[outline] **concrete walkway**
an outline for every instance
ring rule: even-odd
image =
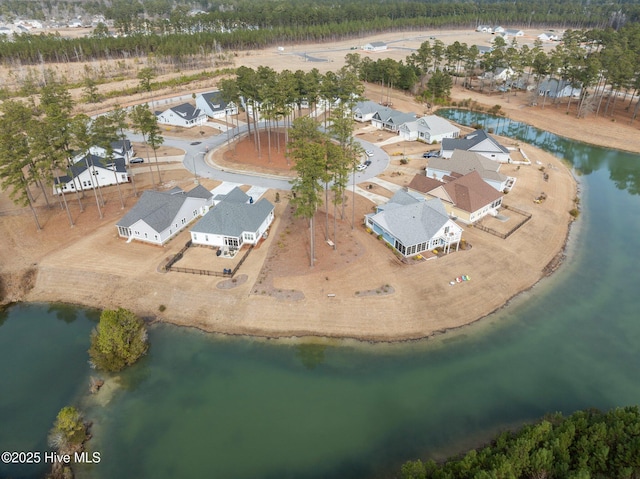
[[[378,177],[373,177],[368,179],[371,183],[374,183],[394,193],[403,188],[402,186],[396,184],[382,179]]]
[[[358,194],[368,199],[377,205],[381,205],[388,202],[388,198],[378,194],[373,193],[358,186],[356,186],[355,191]]]

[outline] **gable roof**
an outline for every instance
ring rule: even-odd
[[[354,112],[357,111],[365,115],[374,113],[383,108],[385,108],[375,102],[370,100],[357,102],[354,108]]]
[[[187,121],[196,119],[203,115],[200,109],[195,107],[189,103],[184,103],[167,109],[172,111],[182,118]]]
[[[475,152],[456,149],[449,160],[441,157],[429,159],[428,169],[435,169],[443,171],[447,171],[463,175],[467,174],[473,171],[477,171],[483,179],[497,181],[501,183],[507,180],[507,177],[499,172],[501,164],[487,158],[481,154]]]
[[[112,169],[106,165],[115,165],[115,169],[116,173],[126,173],[126,167],[124,158],[120,157],[116,157],[108,160],[99,156],[91,154],[80,156],[78,159],[67,171],[67,175],[63,175],[55,178],[54,181],[55,184],[66,183],[71,182],[73,178],[77,177],[87,170],[87,162],[90,167],[112,170]]]
[[[440,186],[443,184],[441,181],[428,177],[422,174],[416,174],[413,178],[408,185],[408,188],[417,191],[421,193],[427,193]]]
[[[480,176],[478,172],[474,171],[446,183],[442,186],[457,208],[472,213],[492,203],[504,195],[486,183]]]
[[[386,124],[391,124],[399,126],[403,124],[408,122],[415,121],[415,113],[406,113],[387,107],[385,107],[380,109],[374,114],[374,118]]]
[[[452,139],[448,138],[443,139],[442,144],[442,149],[447,151],[459,149],[464,150],[469,150],[486,140],[488,140],[496,146],[501,151],[506,154],[509,154],[508,149],[502,145],[484,130],[480,129],[481,130],[476,130],[470,133],[463,138]]]
[[[269,201],[264,198],[253,204],[248,204],[249,196],[236,187],[216,206],[210,210],[195,224],[191,230],[193,233],[197,233],[221,235],[232,237],[240,237],[243,232],[256,232],[269,214],[273,211],[274,207]]]
[[[157,232],[163,231],[170,226],[173,220],[176,216],[187,198],[199,198],[208,199],[213,195],[199,184],[197,187],[186,193],[178,188],[165,192],[150,190],[144,191],[137,203],[128,213],[124,215],[116,225],[127,228],[141,220],[146,223]],[[208,193],[207,198],[202,190]]]
[[[223,99],[222,91],[217,90],[209,92],[199,94],[208,105],[212,111],[224,111],[228,103]]]
[[[372,220],[388,231],[405,246],[409,246],[427,241],[436,235],[441,228],[450,220],[440,199],[436,198],[429,200],[419,199],[404,190],[398,190],[386,205],[375,214],[371,216]]]

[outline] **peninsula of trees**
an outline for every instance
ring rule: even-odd
[[[401,469],[401,479],[455,479],[529,478],[570,479],[603,478],[635,478],[640,474],[640,409],[636,406],[615,409],[606,413],[595,410],[579,411],[565,419],[561,414],[553,414],[537,424],[526,426],[516,433],[504,432],[487,447],[477,450],[473,450],[462,457],[439,465],[432,461],[423,462],[419,460],[405,463]]]

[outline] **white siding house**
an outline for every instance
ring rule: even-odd
[[[94,155],[89,154],[76,157],[76,162],[67,170],[67,174],[54,179],[53,193],[55,194],[87,190],[99,187],[104,187],[120,183],[126,183],[130,181],[129,175],[126,169],[124,158],[107,159]]]
[[[248,195],[236,187],[230,192],[193,226],[190,233],[193,244],[216,247],[228,251],[236,251],[246,244],[255,245],[264,235],[273,221],[274,217],[274,206],[267,200],[263,198],[254,203]]]
[[[375,52],[382,51],[386,51],[388,47],[386,43],[381,41],[376,41],[365,44],[362,48],[365,51],[370,51]]]
[[[463,138],[455,139],[442,139],[441,156],[444,158],[451,158],[454,151],[458,149],[478,153],[492,160],[504,163],[510,163],[511,161],[509,150],[492,137],[484,130],[475,130],[467,135]]]
[[[158,123],[168,125],[190,128],[196,126],[203,125],[207,120],[207,115],[205,114],[199,109],[188,103],[186,103],[172,107],[162,112],[157,114]]]
[[[386,107],[385,107],[378,110],[373,116],[371,120],[371,124],[378,129],[382,129],[396,133],[398,133],[401,126],[405,123],[415,121],[416,117],[415,113],[405,113]]]
[[[405,123],[399,127],[399,135],[404,139],[408,141],[422,141],[429,144],[441,142],[445,138],[458,138],[460,133],[460,129],[445,119],[435,115],[431,115],[417,119],[417,120]]]
[[[538,92],[539,96],[545,96],[551,98],[563,98],[572,97],[576,98],[580,96],[581,92],[581,88],[572,86],[571,83],[564,80],[559,80],[554,78],[550,78],[540,83]]]
[[[120,237],[126,238],[130,241],[135,240],[157,245],[162,245],[185,228],[193,221],[207,212],[213,203],[213,195],[203,186],[199,185],[187,193],[178,188],[165,192],[148,190],[144,192],[136,204],[116,225]]]
[[[362,122],[366,122],[371,121],[374,115],[379,110],[384,108],[379,104],[373,101],[368,100],[364,101],[357,102],[353,110],[353,116],[355,121]]]
[[[115,141],[111,143],[112,157],[115,158],[123,158],[129,161],[134,155],[134,150],[131,143],[128,139]],[[106,158],[107,154],[107,150],[105,148],[98,146],[93,146],[88,150],[91,154],[99,157]]]
[[[197,94],[196,99],[196,107],[200,109],[205,114],[210,118],[223,120],[228,116],[238,115],[238,109],[234,102],[227,103],[222,96],[222,92],[217,90],[215,91]]]

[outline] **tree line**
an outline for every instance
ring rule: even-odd
[[[516,432],[504,432],[488,446],[437,465],[433,460],[424,461],[410,461],[402,465],[400,475],[401,479],[466,479],[528,478],[569,479],[608,478],[634,478],[640,476],[640,409],[636,406],[615,409],[605,413],[595,410],[579,411],[566,418],[558,413],[550,416],[536,424],[526,426]]]
[[[474,28],[480,24],[493,24],[496,20],[511,25],[522,25],[530,28],[543,26],[575,29],[619,27],[640,21],[640,6],[633,3],[594,1],[586,5],[578,1],[534,0],[530,2],[493,2],[488,0],[471,2],[413,1],[406,2],[349,0],[338,4],[324,0],[232,0],[225,4],[206,4],[209,11],[193,16],[185,5],[116,0],[101,9],[113,23],[115,32],[109,32],[105,25],[99,26],[89,38],[63,38],[55,34],[19,34],[10,39],[0,37],[0,62],[7,63],[35,64],[53,61],[73,62],[88,59],[124,58],[151,54],[178,58],[220,48],[233,49],[261,48],[288,42],[315,42],[359,37],[363,35],[395,30],[423,30],[429,28]],[[101,10],[94,5],[92,11]],[[116,38],[109,33],[119,33]]]
[[[361,80],[381,84],[381,102],[384,102],[384,88],[397,88],[414,93],[425,102],[446,104],[452,85],[459,80],[468,87],[472,78],[480,78],[480,88],[493,90],[498,86],[495,79],[498,71],[504,69],[509,72],[505,80],[500,81],[501,90],[516,92],[530,87],[532,103],[547,102],[548,94],[539,94],[541,82],[556,78],[556,88],[564,82],[580,92],[577,100],[577,117],[583,117],[589,114],[612,114],[618,101],[628,102],[626,107],[633,122],[640,108],[640,101],[632,102],[640,90],[640,23],[628,25],[617,31],[612,29],[596,30],[572,30],[565,32],[562,42],[549,52],[545,51],[540,40],[535,41],[533,47],[518,44],[516,39],[508,42],[500,36],[495,37],[491,50],[481,55],[477,46],[459,42],[446,45],[439,39],[424,42],[403,61],[381,58],[374,61],[369,57],[362,58],[358,53],[346,54],[346,64],[356,72]],[[569,96],[567,106],[569,112],[573,98]],[[559,98],[551,94],[554,99],[549,101],[558,102]]]

